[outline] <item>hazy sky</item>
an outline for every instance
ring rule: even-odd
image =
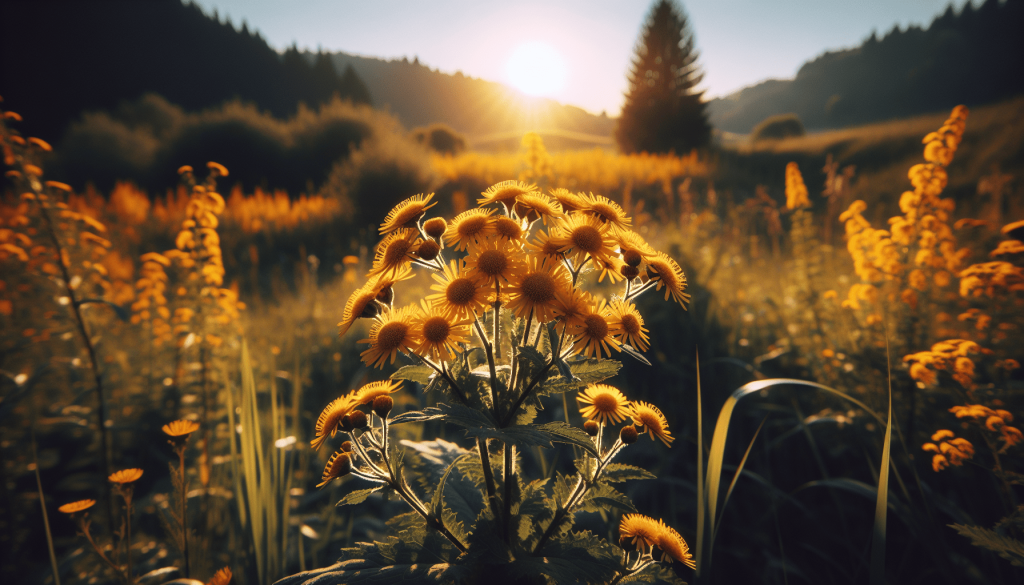
[[[330,50],[384,58],[419,57],[420,62],[451,74],[458,70],[469,76],[510,83],[515,74],[508,71],[508,61],[520,45],[547,46],[561,55],[566,77],[560,88],[547,91],[549,97],[599,113],[617,114],[622,104],[631,57],[652,0],[555,0],[511,2],[487,2],[475,0],[198,0],[208,14],[216,8],[222,21],[227,15],[237,27],[243,19],[278,50],[295,43],[301,48]],[[926,25],[951,2],[948,0],[687,0],[682,3],[688,14],[705,75],[703,86],[709,97],[721,96],[767,78],[792,78],[802,63],[826,50],[855,46],[875,30],[881,35],[895,26]],[[967,0],[953,0],[958,10]]]

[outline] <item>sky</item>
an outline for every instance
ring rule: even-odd
[[[631,59],[653,0],[557,0],[510,2],[463,0],[197,0],[206,13],[216,10],[222,22],[227,16],[237,28],[243,20],[279,51],[295,43],[300,49],[336,51],[388,59],[408,57],[438,70],[501,82],[594,112],[617,116],[623,102]],[[948,0],[687,0],[683,1],[705,76],[701,86],[707,98],[723,96],[768,78],[792,78],[803,63],[828,50],[854,47],[876,31],[881,36],[896,26],[927,25],[950,4]],[[967,0],[952,0],[958,11]]]

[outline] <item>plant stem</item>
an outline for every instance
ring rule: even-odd
[[[112,457],[106,422],[107,414],[103,388],[102,377],[100,373],[96,352],[86,328],[81,312],[79,303],[71,284],[71,276],[65,260],[64,251],[60,244],[44,200],[46,196],[37,192],[37,199],[42,217],[48,234],[57,254],[57,264],[60,269],[69,303],[73,313],[76,327],[81,338],[87,350],[94,379],[98,406],[99,430],[101,441],[102,458],[105,470],[104,479],[112,474]],[[112,492],[106,502],[110,532],[114,532],[113,516],[114,506],[114,498]]]
[[[496,387],[497,383],[496,366],[491,343],[488,340],[478,320],[474,318],[474,324],[478,334],[484,347],[489,366],[490,374],[490,397],[492,410],[496,405]]]
[[[180,516],[182,534],[181,535],[186,578],[190,578],[190,564],[188,540],[187,501],[187,488],[185,476],[185,445],[183,444],[176,449],[179,457],[179,479],[181,488],[179,512]]]
[[[428,359],[422,356],[418,356],[421,360],[421,361],[433,369],[447,381],[456,397],[463,405],[468,405],[468,402],[464,393],[448,372],[443,362],[440,367],[438,366]]]
[[[125,502],[125,512],[126,516],[125,520],[126,534],[126,549],[127,565],[126,570],[127,580],[129,584],[133,582],[132,571],[132,553],[131,548],[132,544],[131,529],[132,497],[132,492],[133,488],[130,485],[122,488],[122,496]]]
[[[511,544],[511,509],[512,487],[514,479],[514,465],[513,465],[515,454],[514,445],[505,442],[503,452],[503,514],[504,538],[507,543]]]
[[[484,476],[488,501],[496,521],[501,521],[500,511],[497,498],[495,481],[489,455],[486,438],[477,437],[477,444]]]
[[[33,399],[32,409],[31,444],[34,470],[43,519],[49,554],[55,585],[60,585],[59,571],[55,554],[52,535],[50,528],[45,498],[42,486],[37,453],[37,446],[35,430],[35,403]]]
[[[493,329],[492,342],[494,349],[495,359],[500,359],[501,355],[500,330],[500,308],[501,304],[500,297],[500,283],[497,277],[495,279],[495,299],[493,307]]]
[[[95,542],[90,533],[89,530],[90,523],[83,518],[79,520],[81,531],[100,558],[110,566],[121,579],[124,579],[124,572],[104,554]]]

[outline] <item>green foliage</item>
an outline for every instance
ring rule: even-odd
[[[447,125],[439,123],[424,127],[414,128],[410,133],[411,138],[416,142],[439,154],[456,155],[466,150],[466,138]]]
[[[753,130],[751,134],[752,141],[774,140],[792,137],[798,137],[806,134],[804,127],[799,118],[796,114],[789,113],[772,116],[759,123]]]
[[[1015,566],[1024,567],[1024,542],[982,527],[954,524],[949,526],[954,529],[960,534],[970,539],[973,545],[992,551],[1010,562]]]

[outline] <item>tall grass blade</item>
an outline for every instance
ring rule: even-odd
[[[888,403],[888,417],[879,474],[871,552],[870,577],[870,585],[884,585],[885,577],[885,556],[887,511],[888,477],[890,462],[892,409],[891,365],[888,344],[888,337],[886,337],[887,347],[887,371],[889,396]]]
[[[37,453],[37,445],[35,429],[35,407],[33,401],[32,412],[31,441],[34,474],[36,480],[38,493],[42,514],[50,561],[55,585],[60,585],[59,573],[47,511],[45,498],[42,486]]]
[[[697,473],[697,523],[695,557],[696,561],[696,568],[695,577],[700,578],[703,566],[703,550],[705,535],[705,515],[707,503],[704,482],[703,443],[702,416],[701,384],[699,364],[699,349],[696,354],[697,392],[697,444],[698,450]]]
[[[724,515],[724,511],[736,484],[741,474],[754,444],[768,417],[766,415],[757,429],[746,450],[737,468],[733,478],[728,488],[722,503],[722,511],[714,525],[713,534],[717,535]]]
[[[265,563],[266,537],[264,519],[260,506],[261,497],[259,481],[258,462],[262,460],[262,445],[257,410],[257,396],[254,377],[247,343],[243,340],[241,355],[242,395],[242,419],[241,449],[246,489],[246,502],[254,548],[259,583],[266,583],[266,567]]]
[[[777,379],[757,380],[748,383],[735,390],[722,407],[717,420],[710,448],[706,481],[707,513],[709,520],[716,517],[720,481],[729,424],[737,404],[742,398],[777,386],[792,385],[826,391],[855,404],[876,419],[880,425],[886,425],[879,415],[862,402],[836,389],[817,383],[798,379],[776,378]],[[711,550],[709,546],[707,563],[711,562]],[[710,542],[715,541],[713,532],[710,537]]]

